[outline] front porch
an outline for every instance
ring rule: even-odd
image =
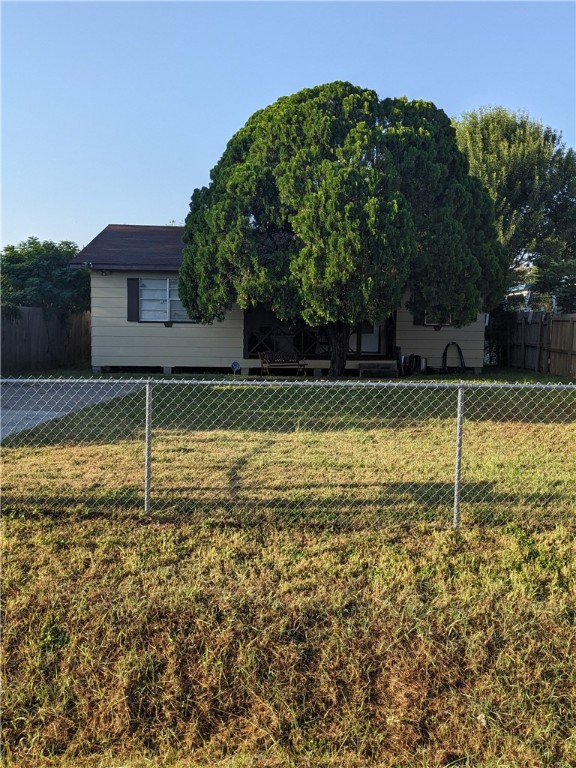
[[[270,309],[261,306],[244,311],[244,331],[243,372],[247,372],[245,367],[255,368],[260,366],[259,355],[265,353],[273,353],[277,355],[295,355],[306,360],[307,370],[318,376],[327,373],[330,365],[330,349],[327,335],[320,328],[311,328],[301,321],[281,322]],[[357,326],[350,335],[346,369],[353,372],[366,367],[366,363],[374,364],[373,368],[377,369],[379,361],[396,361],[395,326],[394,314],[382,326],[373,326],[367,323]]]

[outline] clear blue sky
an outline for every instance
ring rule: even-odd
[[[574,2],[384,2],[20,2],[2,2],[2,244],[15,244],[31,236],[58,241],[68,239],[83,247],[109,223],[154,224],[183,223],[193,189],[208,183],[210,170],[220,158],[227,142],[254,111],[304,87],[342,79],[375,90],[381,97],[398,96],[430,100],[453,117],[487,104],[524,111],[561,132],[567,145],[576,147],[576,15]]]

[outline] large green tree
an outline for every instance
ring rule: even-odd
[[[560,310],[564,312],[576,312],[576,153],[571,149],[566,152],[558,153],[551,173],[550,187],[555,191],[550,195],[543,224],[539,250],[534,254],[532,276],[536,292],[553,295]]]
[[[502,261],[493,226],[493,209],[479,182],[469,176],[466,158],[458,151],[452,126],[445,114],[431,103],[392,99],[380,100],[376,93],[342,81],[299,91],[254,114],[228,144],[222,157],[211,173],[211,185],[194,191],[185,227],[185,247],[180,276],[180,296],[191,317],[203,323],[222,317],[235,301],[244,308],[261,303],[269,305],[281,320],[301,318],[310,325],[324,327],[331,343],[331,374],[343,374],[351,328],[364,320],[378,325],[400,305],[404,293],[409,292],[409,307],[451,317],[457,326],[470,322],[483,305],[499,299],[503,286]]]
[[[14,310],[20,306],[31,306],[40,307],[53,314],[64,316],[70,313],[90,309],[90,282],[87,270],[72,270],[69,265],[71,260],[78,252],[77,244],[69,241],[55,243],[51,241],[42,241],[35,237],[31,237],[17,245],[6,245],[0,256],[2,307]]]
[[[494,202],[499,240],[506,251],[511,272],[510,282],[518,281],[515,272],[518,268],[535,267],[533,274],[540,290],[555,293],[565,310],[576,306],[575,228],[576,216],[576,155],[572,149],[566,149],[560,133],[520,112],[513,112],[501,107],[486,107],[463,115],[455,127],[459,147],[468,157],[471,173],[482,182]]]

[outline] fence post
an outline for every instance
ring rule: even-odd
[[[460,511],[461,477],[462,441],[464,414],[464,387],[461,383],[458,388],[456,434],[455,472],[454,491],[453,524],[453,529],[459,529],[461,524]]]
[[[150,509],[150,496],[151,474],[151,453],[152,431],[152,385],[149,379],[146,383],[145,429],[145,460],[144,493],[144,512],[148,513]]]

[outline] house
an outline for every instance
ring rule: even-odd
[[[281,323],[265,306],[244,310],[234,307],[222,321],[206,325],[191,322],[178,297],[178,270],[181,262],[183,227],[160,226],[109,225],[72,259],[71,266],[91,270],[92,366],[94,371],[121,369],[161,370],[165,372],[231,370],[231,364],[237,361],[243,373],[260,372],[259,353],[269,350],[298,352],[306,358],[308,368],[319,374],[329,368],[329,352],[326,338],[319,330],[310,328],[301,322]],[[426,359],[428,366],[439,368],[446,345],[454,341],[461,347],[467,368],[481,369],[484,356],[484,314],[479,315],[476,322],[464,328],[439,327],[423,318],[418,324],[409,311],[401,307],[383,326],[362,325],[351,335],[347,371],[357,371],[361,363],[396,359],[398,347],[406,359],[412,355]],[[448,367],[459,365],[459,359],[452,344],[447,361]]]

